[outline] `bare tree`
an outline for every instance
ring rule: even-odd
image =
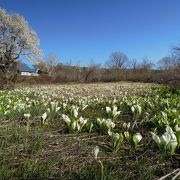
[[[51,76],[56,73],[56,69],[57,67],[60,63],[59,59],[54,55],[50,54],[52,55],[48,55],[48,57],[46,59],[42,60],[38,60],[36,63],[36,67],[41,71],[44,73],[49,74]]]
[[[110,56],[109,60],[106,62],[106,65],[111,68],[122,68],[124,67],[128,60],[128,58],[124,53],[120,52],[113,52]]]
[[[49,75],[53,76],[51,75],[55,74],[55,70],[58,64],[60,64],[60,60],[54,55],[52,55],[52,54],[48,56],[46,60],[47,67]]]
[[[180,46],[176,46],[174,49],[173,47],[173,51],[174,63],[176,67],[176,70],[180,71]]]
[[[25,19],[21,16],[17,14],[8,14],[5,10],[0,8],[0,69],[1,73],[3,73],[5,77],[5,80],[7,74],[16,64],[20,56],[24,56],[28,59],[32,61],[33,61],[37,58],[40,57],[41,53],[40,49],[38,48],[39,44],[39,39],[38,39],[36,34],[28,25],[28,24]]]
[[[137,68],[137,59],[133,58],[134,59],[130,59],[129,62],[129,67],[134,70]]]
[[[148,71],[152,69],[154,65],[153,64],[147,57],[144,57],[141,63],[138,64],[137,69],[139,69],[143,70]]]
[[[48,66],[45,60],[41,59],[40,59],[36,61],[35,66],[39,71],[40,72],[44,74],[48,74],[49,67]]]
[[[159,69],[167,71],[168,70],[173,70],[175,68],[174,59],[174,58],[170,56],[165,56],[167,57],[163,57],[158,63],[159,65]]]
[[[173,54],[177,54],[175,55],[180,56],[180,45],[173,48]]]
[[[90,62],[89,66],[82,69],[84,69],[84,80],[85,82],[90,81],[100,81],[101,75],[101,71],[100,69],[101,65],[99,64],[95,64],[92,58],[90,61]]]
[[[74,66],[75,70],[75,73],[76,81],[79,82],[81,81],[81,65],[80,60],[77,60],[75,64],[75,68]]]

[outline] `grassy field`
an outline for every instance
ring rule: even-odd
[[[133,83],[125,83],[80,84],[62,85],[43,85],[27,87],[20,87],[11,91],[0,91],[0,179],[44,179],[48,178],[53,179],[99,179],[103,180],[114,179],[157,179],[166,175],[168,180],[172,178],[177,179],[180,174],[180,91],[153,84]]]

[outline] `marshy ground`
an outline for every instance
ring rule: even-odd
[[[180,153],[179,149],[180,129],[180,91],[176,90],[172,90],[166,87],[153,84],[133,83],[122,83],[77,84],[61,85],[42,85],[26,87],[22,86],[12,91],[0,91],[0,177],[3,179],[12,179],[16,178],[29,179],[42,179],[46,178],[69,179],[157,179],[169,174],[167,178],[178,177],[180,165]],[[171,128],[176,138],[177,145],[172,148],[171,143],[172,139],[168,142],[163,144],[163,140],[159,145],[153,138],[151,132],[161,137],[166,131],[167,126]],[[122,142],[114,138],[115,132],[122,136]],[[94,153],[95,146],[99,148],[99,152],[96,160]],[[140,134],[142,138],[135,142],[134,138],[136,134]],[[127,136],[127,131],[129,134],[129,139]]]

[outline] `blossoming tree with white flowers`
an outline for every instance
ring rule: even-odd
[[[8,14],[5,10],[0,8],[0,65],[1,81],[3,80],[4,85],[8,83],[8,80],[13,80],[13,78],[9,76],[12,74],[12,71],[15,71],[17,66],[17,60],[22,56],[30,60],[33,62],[38,58],[41,56],[41,51],[38,46],[39,46],[39,40],[36,34],[29,26],[26,20],[21,16],[15,13],[11,14]]]

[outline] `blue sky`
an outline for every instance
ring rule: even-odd
[[[41,43],[40,47],[44,51],[44,55],[53,54],[57,56],[63,63],[70,62],[76,63],[76,62],[80,61],[81,65],[88,65],[91,58],[96,63],[104,64],[108,58],[112,51],[121,51],[128,55],[129,58],[135,58],[140,59],[145,56],[155,63],[161,58],[170,54],[172,47],[180,43],[180,0],[0,0],[0,6],[10,12],[17,12],[25,17],[34,31],[36,31],[40,39]]]

